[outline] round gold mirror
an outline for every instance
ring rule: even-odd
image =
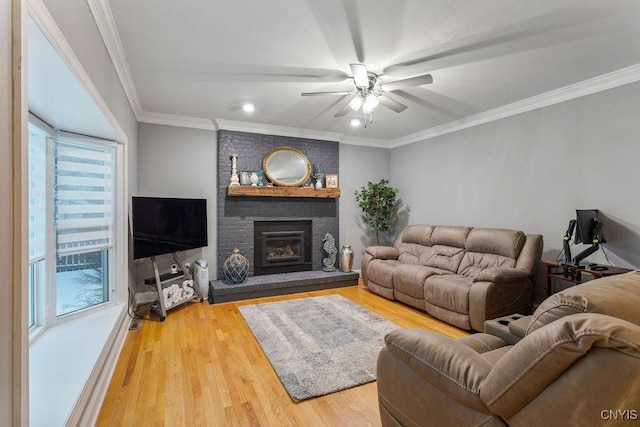
[[[294,148],[288,147],[277,147],[266,154],[263,160],[263,169],[267,178],[276,185],[283,186],[300,186],[308,180],[311,172],[311,166],[309,161],[305,155],[300,151]]]

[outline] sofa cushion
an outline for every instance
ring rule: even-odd
[[[471,227],[453,226],[435,226],[431,235],[432,245],[440,245],[451,246],[459,248],[465,248],[465,244],[467,237],[472,229]]]
[[[397,260],[381,260],[375,259],[370,261],[367,267],[367,273],[368,277],[367,279],[381,286],[391,288],[393,287],[392,277],[394,269],[403,264]]]
[[[403,243],[405,242],[397,244],[398,258],[402,263],[418,265],[421,264],[420,258],[424,258],[425,254],[429,254],[433,252],[433,249],[429,246],[424,246],[414,243]]]
[[[467,252],[474,252],[499,255],[505,257],[513,259],[517,259],[525,243],[526,237],[522,231],[504,229],[484,228],[473,228],[468,235],[464,246]]]
[[[535,311],[527,330],[528,334],[564,316],[579,313],[597,313],[609,315],[640,325],[640,270],[628,273],[606,277],[572,287],[548,297]]]
[[[473,279],[477,279],[483,270],[494,267],[515,267],[516,263],[514,259],[503,256],[488,253],[472,252],[466,252],[457,270],[458,274],[467,276]]]
[[[452,274],[449,272],[444,270],[418,265],[404,264],[398,266],[393,273],[393,284],[396,291],[420,300],[424,300],[424,284],[426,279],[432,275],[447,274]]]
[[[473,228],[468,235],[465,244],[466,253],[458,268],[457,273],[476,279],[482,270],[493,267],[515,267],[517,259],[526,241],[526,237],[523,232],[514,230],[487,228]]]
[[[400,241],[404,243],[411,243],[423,246],[432,246],[431,237],[434,227],[429,225],[409,225],[403,229]]]
[[[444,276],[431,276],[426,279],[424,287],[424,296],[425,300],[434,305],[458,313],[465,314],[469,314],[469,295],[473,280],[466,276],[452,274]]]
[[[432,247],[428,248],[420,255],[419,263],[422,265],[448,271],[454,273],[458,270],[460,264],[464,256],[464,250],[460,248],[441,245],[435,245]]]

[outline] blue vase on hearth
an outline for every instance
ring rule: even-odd
[[[242,283],[246,279],[249,269],[249,262],[247,258],[241,255],[239,249],[235,248],[232,255],[231,255],[223,262],[223,271],[226,281],[232,284]]]

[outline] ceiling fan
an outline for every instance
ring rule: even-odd
[[[342,117],[351,109],[357,112],[361,107],[365,117],[365,121],[371,122],[371,114],[376,107],[380,104],[398,113],[403,111],[409,107],[385,95],[385,92],[390,92],[407,87],[424,85],[432,83],[433,79],[430,74],[426,74],[385,83],[379,83],[377,74],[367,71],[366,65],[359,63],[351,63],[350,66],[355,86],[354,90],[350,91],[305,92],[300,95],[305,96],[312,96],[335,95],[341,96],[350,95],[354,95],[350,102],[335,114],[334,117]]]

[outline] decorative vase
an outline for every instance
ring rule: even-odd
[[[340,251],[340,267],[341,271],[346,272],[351,272],[352,267],[353,263],[354,253],[350,245],[343,245]]]
[[[251,172],[250,178],[251,186],[257,186],[259,179],[257,172]]]
[[[230,283],[235,284],[243,282],[247,275],[249,268],[249,262],[247,258],[240,254],[239,248],[235,248],[232,255],[231,255],[223,262],[223,272],[226,280]]]

